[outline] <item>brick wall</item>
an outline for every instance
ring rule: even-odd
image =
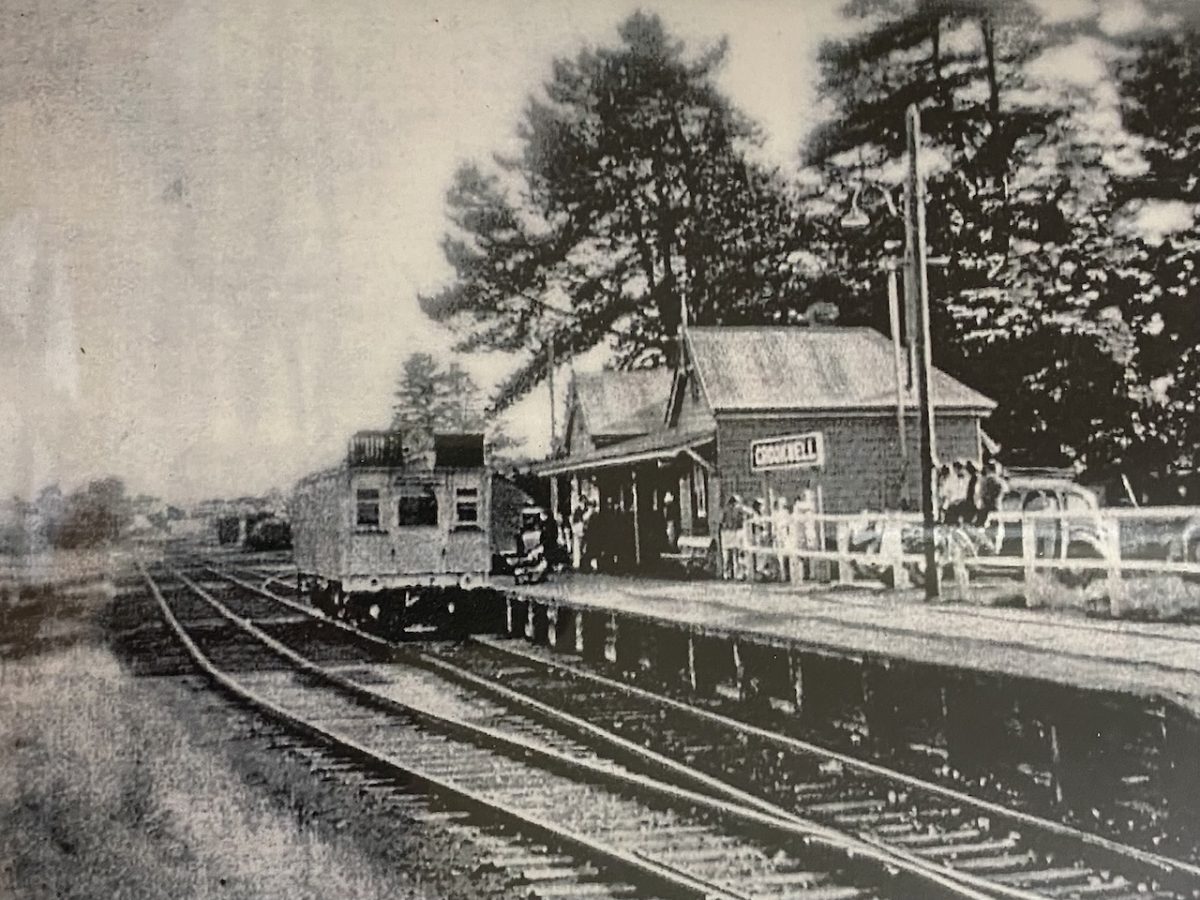
[[[900,461],[898,430],[895,415],[862,415],[836,416],[767,416],[746,418],[718,416],[717,448],[723,498],[733,491],[746,500],[762,495],[763,475],[750,470],[750,443],[755,439],[820,431],[824,435],[825,465],[821,468],[775,471],[767,475],[769,487],[792,501],[806,486],[821,487],[826,513],[851,513],[866,509],[897,508],[899,499]],[[978,459],[980,452],[979,417],[962,414],[939,414],[936,426],[939,459],[952,460],[958,458]],[[908,474],[912,497],[919,497],[920,479],[918,445],[918,417],[914,414],[908,418],[907,435],[910,462]]]

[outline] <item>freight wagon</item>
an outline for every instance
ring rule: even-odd
[[[520,526],[520,511],[529,499],[514,485],[489,470],[485,458],[483,434],[443,434],[435,436],[431,453],[407,455],[398,434],[362,431],[352,437],[345,463],[305,478],[296,487],[292,508],[293,543],[301,590],[327,615],[349,619],[385,633],[397,633],[409,624],[442,624],[469,590],[487,586],[494,558],[513,548]]]

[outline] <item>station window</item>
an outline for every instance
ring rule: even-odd
[[[398,505],[398,526],[405,527],[437,526],[438,522],[438,502],[433,486],[424,484],[406,484],[398,487],[399,496]]]
[[[461,525],[477,525],[479,518],[479,493],[477,488],[458,488],[456,492],[456,522]]]
[[[380,528],[380,516],[379,493],[378,489],[358,489],[356,497],[356,525],[361,528]]]

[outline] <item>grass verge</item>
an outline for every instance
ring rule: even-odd
[[[15,897],[191,897],[256,898],[280,896],[385,898],[406,895],[351,847],[331,845],[313,830],[298,828],[291,814],[251,792],[221,756],[204,747],[151,697],[153,684],[133,681],[103,648],[78,648],[5,665],[0,700],[0,741],[5,759],[0,784],[0,895]]]

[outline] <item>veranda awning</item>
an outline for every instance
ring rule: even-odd
[[[694,450],[715,439],[715,428],[710,424],[703,428],[690,430],[667,429],[598,449],[585,454],[547,461],[533,468],[534,473],[541,476],[550,476],[622,466],[654,460],[671,458],[679,454]]]

